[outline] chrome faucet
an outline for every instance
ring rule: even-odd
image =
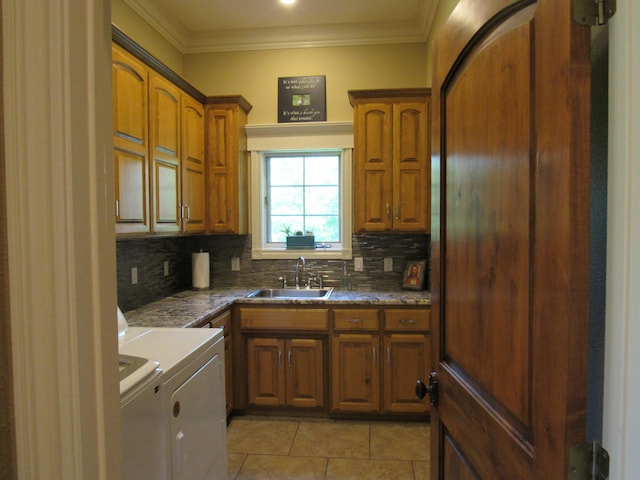
[[[303,256],[301,256],[296,260],[295,271],[295,287],[298,288],[300,287],[299,269],[301,263],[302,265],[303,272],[304,271],[306,267],[306,262]]]

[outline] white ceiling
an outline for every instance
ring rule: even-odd
[[[191,53],[319,46],[357,45],[423,42],[427,39],[439,0],[297,0],[295,5],[288,7],[281,5],[278,0],[123,0],[182,53]]]

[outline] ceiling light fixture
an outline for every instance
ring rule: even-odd
[[[296,0],[280,0],[280,4],[281,3],[285,5],[292,5],[294,4]]]

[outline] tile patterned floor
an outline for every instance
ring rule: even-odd
[[[304,480],[308,479],[329,480],[420,480],[429,478],[429,448],[430,428],[428,423],[390,422],[367,422],[334,420],[246,416],[233,418],[228,426],[229,480]]]

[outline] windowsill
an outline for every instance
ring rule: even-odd
[[[319,248],[315,249],[299,249],[271,248],[267,249],[254,247],[252,250],[252,260],[259,260],[290,259],[296,259],[302,255],[306,259],[331,259],[352,260],[352,249],[323,249]]]

